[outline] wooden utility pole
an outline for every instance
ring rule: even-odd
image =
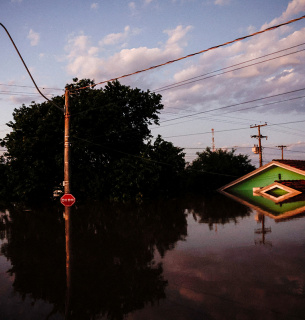
[[[69,89],[70,88],[66,87],[65,92],[65,103],[64,114],[65,118],[64,139],[64,194],[70,194],[70,165],[69,167],[70,159],[70,124],[69,101]],[[66,313],[69,308],[70,302],[70,293],[71,279],[70,264],[71,254],[70,233],[71,229],[70,214],[71,210],[70,206],[65,206],[65,210],[64,214],[65,220],[65,227],[66,249],[66,284],[67,288],[66,297]]]
[[[283,153],[283,149],[286,148],[287,148],[287,146],[281,145],[277,146],[275,146],[281,149],[282,157],[282,161],[284,158],[283,154],[284,155]]]
[[[260,132],[260,127],[265,126],[268,124],[266,123],[262,125],[258,125],[250,126],[250,128],[256,128],[257,126],[258,130],[258,135],[252,135],[251,138],[257,138],[259,142],[259,165],[261,168],[262,164],[262,151],[261,140],[262,138],[266,138],[267,140],[267,136],[262,136]]]
[[[215,147],[214,134],[214,130],[212,127],[211,131],[212,129],[212,151],[215,152]]]
[[[64,141],[64,193],[69,195],[70,191],[70,169],[69,165],[70,159],[70,123],[69,102],[69,89],[70,88],[66,87],[65,94],[65,107],[64,112],[65,120]]]

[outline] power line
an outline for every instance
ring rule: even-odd
[[[248,35],[229,41],[225,43],[202,50],[198,52],[194,53],[175,59],[168,61],[164,63],[149,67],[149,68],[144,69],[131,73],[117,77],[91,85],[86,86],[79,88],[73,90],[76,91],[92,87],[109,82],[110,82],[137,74],[141,73],[161,67],[184,59],[189,58],[202,53],[215,49],[246,39],[278,28],[287,25],[305,18],[305,15],[298,18],[290,20],[281,24],[273,26],[268,28]]]
[[[236,103],[231,105],[220,107],[199,112],[191,114],[192,115],[186,115],[175,118],[174,119],[164,120],[163,123],[165,122],[172,121],[180,119],[194,116],[214,111],[222,110],[249,103],[263,100],[279,96],[283,95],[297,92],[305,90],[305,88],[300,88],[302,89],[298,89],[282,93],[268,96],[251,100],[245,101],[240,103]]]
[[[2,23],[0,23],[0,27],[1,25],[5,31],[6,32],[14,47],[25,68],[33,83],[35,87],[41,96],[43,97],[53,105],[57,108],[62,111],[64,111],[64,109],[60,107],[55,103],[51,100],[46,97],[40,90],[37,85],[32,75],[29,70],[20,53],[12,38],[10,34],[6,28]]]
[[[0,91],[0,94],[5,95],[22,95],[20,94],[25,95],[36,96],[40,94],[38,93],[25,92],[9,91]],[[46,96],[54,96],[54,94],[46,94]]]
[[[79,140],[95,145],[109,150],[118,153],[130,156],[134,158],[140,159],[144,161],[161,164],[169,166],[172,166],[169,164],[164,162],[153,160],[148,158],[144,158],[144,157],[132,154],[115,149],[104,146],[104,145],[93,142],[86,139],[81,138],[74,136],[72,138]],[[179,149],[183,149],[178,147],[175,148]]]
[[[172,138],[181,137],[197,135],[210,134],[212,133],[210,131],[206,131],[206,132],[197,133],[185,134],[181,135],[171,136],[163,137],[166,138]],[[213,132],[217,133],[224,132],[236,131],[240,130],[249,129],[249,127],[244,127],[242,128],[227,129],[223,130],[216,130]]]
[[[244,66],[240,67],[220,73],[208,76],[209,74],[214,73],[242,64],[264,57],[264,56],[246,61],[227,67],[223,68],[198,76],[181,81],[171,85],[169,85],[153,90],[155,92],[160,92],[179,87],[185,85],[204,80],[221,75],[235,71],[243,69],[248,67],[253,66],[270,61],[287,56],[293,54],[305,51],[305,49],[302,49],[297,51],[276,57],[272,58],[262,61],[254,63]],[[280,51],[277,52],[265,55],[267,56],[280,52]],[[280,50],[282,51],[290,49],[291,48],[286,48],[288,49]],[[196,79],[197,78],[201,78],[202,79]]]
[[[197,135],[209,134],[211,133],[210,131],[206,131],[206,132],[195,133],[187,134],[173,136],[163,137],[166,138],[172,138],[181,137]],[[305,119],[302,120],[292,121],[280,123],[270,124],[268,124],[268,127],[272,126],[276,126],[286,124],[298,123],[305,122]],[[226,132],[242,130],[249,129],[249,127],[243,127],[241,128],[237,128],[221,130],[216,130],[214,131],[215,133]]]
[[[0,83],[0,86],[14,87],[27,88],[35,89],[35,87],[33,86],[22,85],[18,85],[8,84]],[[63,89],[55,88],[43,87],[39,87],[40,89],[47,90],[57,90],[64,91]]]
[[[223,116],[228,117],[230,116],[224,116],[229,113],[237,112],[260,107],[275,104],[290,101],[298,99],[305,98],[305,96],[299,96],[301,97],[297,97],[286,99],[284,100],[271,102],[255,106],[253,106],[237,110],[234,110],[222,113],[221,115],[213,115],[213,114],[208,117],[197,117],[196,120],[203,119],[210,119],[210,117],[215,117],[221,117]],[[193,121],[193,119],[188,119],[190,120],[183,121],[176,123],[158,126],[158,127],[151,128],[151,130],[159,128],[163,128],[169,126],[175,125],[187,122],[189,121]],[[162,122],[166,122],[174,120],[180,118],[177,118],[173,119],[165,120]],[[197,115],[197,113],[188,115],[190,117],[194,115]],[[243,120],[249,120],[247,119],[240,119]],[[214,111],[212,110],[207,110],[210,111]],[[230,117],[232,118],[234,119],[234,117]],[[184,117],[183,115],[182,118]]]

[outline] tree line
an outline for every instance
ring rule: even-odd
[[[170,142],[164,140],[160,135],[153,139],[149,126],[159,124],[159,115],[163,107],[161,95],[123,85],[119,81],[109,82],[104,88],[96,89],[92,80],[74,78],[72,84],[69,84],[71,117],[70,139],[71,143],[71,181],[73,194],[80,199],[105,199],[124,200],[163,196],[169,197],[185,191],[200,192],[212,190],[254,169],[247,155],[236,155],[234,150],[230,151],[218,149],[214,153],[208,148],[197,154],[197,158],[191,163],[186,163],[183,149],[175,146]],[[46,201],[52,197],[53,190],[62,188],[63,173],[64,125],[64,117],[60,111],[47,101],[42,103],[33,102],[28,106],[23,105],[13,111],[13,120],[6,124],[12,129],[0,142],[6,151],[0,159],[0,199],[19,202]],[[58,105],[64,106],[64,97],[56,96],[51,100]]]

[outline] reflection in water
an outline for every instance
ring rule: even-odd
[[[71,295],[72,285],[71,281],[72,263],[72,256],[71,235],[71,207],[66,206],[65,209],[64,213],[65,225],[65,238],[66,260],[66,290],[65,311],[65,319],[69,319],[72,318],[71,315]]]
[[[266,227],[265,224],[265,215],[263,214],[258,214],[256,219],[257,219],[258,222],[261,223],[261,228],[256,229],[255,232],[256,234],[260,234],[261,235],[261,239],[257,240],[255,240],[255,244],[259,244],[268,245],[272,246],[272,242],[266,240],[266,234],[271,233],[271,227]]]
[[[303,319],[305,312],[305,238],[304,234],[305,220],[292,220],[279,224],[264,215],[258,215],[259,228],[264,233],[254,235],[256,212],[240,203],[221,195],[207,198],[190,198],[177,201],[147,203],[140,206],[93,203],[88,206],[71,207],[70,232],[65,232],[67,220],[63,219],[62,206],[29,211],[19,211],[15,208],[0,219],[0,232],[2,239],[1,252],[10,262],[11,285],[14,290],[14,297],[21,297],[10,306],[15,312],[8,312],[2,303],[5,289],[0,286],[0,315],[8,315],[4,320],[51,319],[122,319],[131,320],[154,319],[162,320],[181,319]],[[254,246],[254,238],[265,244],[272,241],[273,246]],[[220,226],[218,232],[210,232],[216,225]],[[42,301],[48,308],[41,310]],[[30,299],[30,304],[26,310],[25,305]],[[265,233],[272,226],[272,233]],[[66,264],[66,252],[70,258]],[[65,251],[67,240],[69,244]]]
[[[1,252],[11,263],[12,267],[7,271],[12,276],[14,291],[19,294],[23,301],[27,298],[31,299],[33,306],[36,301],[43,300],[48,302],[54,307],[50,314],[54,314],[64,309],[65,285],[65,270],[63,267],[65,264],[65,250],[64,231],[62,219],[59,218],[58,211],[44,209],[29,211],[22,211],[12,208],[6,226],[7,238],[7,242],[2,245]]]
[[[154,203],[138,207],[100,204],[71,209],[71,219],[62,220],[62,209],[25,211],[11,210],[10,215],[11,222],[5,228],[9,233],[8,242],[2,246],[1,251],[10,260],[12,267],[9,271],[14,277],[13,286],[23,299],[29,294],[34,302],[41,299],[50,303],[54,306],[48,317],[57,314],[66,314],[66,319],[90,319],[96,315],[102,315],[109,319],[121,319],[127,314],[148,304],[153,304],[164,298],[167,282],[164,278],[162,264],[155,261],[154,256],[157,250],[161,257],[169,250],[173,248],[178,240],[183,240],[187,234],[184,210],[175,203]],[[65,255],[65,242],[67,250]]]
[[[277,221],[287,220],[288,219],[293,218],[298,215],[305,215],[305,204],[304,195],[301,195],[301,197],[296,197],[286,200],[282,202],[277,202],[270,199],[254,193],[252,190],[231,190],[229,189],[221,191],[221,193],[235,200],[236,201],[254,209],[258,212],[265,215],[270,217]]]
[[[249,216],[251,211],[250,208],[230,199],[219,194],[215,194],[209,200],[201,198],[195,198],[190,199],[190,202],[186,204],[187,208],[187,212],[192,214],[195,220],[200,223],[204,223],[208,224],[211,230],[219,224],[224,224],[232,222],[234,223],[238,223],[238,218],[246,217]]]

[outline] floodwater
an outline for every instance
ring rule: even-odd
[[[71,207],[70,233],[65,235],[65,221],[63,217],[63,207],[32,209],[2,208],[0,223],[0,320],[69,319],[126,319],[130,320],[149,319],[167,320],[194,319],[305,319],[305,216],[300,213],[279,220],[220,194],[207,197],[190,197],[167,201],[156,201],[139,205],[113,205],[105,203],[95,203]],[[66,235],[69,241],[69,250],[66,250]],[[69,265],[65,264],[69,253]]]

